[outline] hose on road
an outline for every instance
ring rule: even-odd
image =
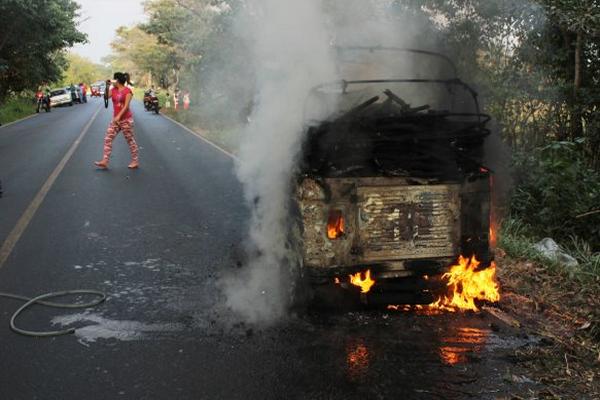
[[[65,335],[74,333],[76,329],[72,328],[54,331],[33,331],[22,329],[16,326],[15,322],[18,316],[25,310],[35,304],[41,305],[54,308],[72,309],[87,308],[97,306],[106,300],[107,296],[102,292],[94,290],[69,290],[65,291],[54,292],[43,294],[33,298],[26,297],[9,293],[0,292],[0,297],[20,300],[25,302],[12,316],[10,320],[10,326],[11,330],[19,334],[32,337],[49,337]],[[44,300],[57,297],[67,296],[68,295],[91,295],[99,297],[92,301],[85,303],[57,303]]]

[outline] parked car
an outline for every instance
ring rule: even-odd
[[[70,90],[62,88],[51,90],[50,95],[50,99],[51,107],[68,104],[69,106],[73,106],[73,101],[72,96]]]

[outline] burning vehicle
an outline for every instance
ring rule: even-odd
[[[450,78],[369,79],[347,80],[322,84],[312,90],[307,104],[320,106],[334,99],[336,111],[325,118],[308,121],[293,192],[293,208],[297,222],[297,247],[301,257],[303,273],[315,289],[334,286],[353,294],[369,304],[430,304],[442,309],[477,309],[474,299],[497,301],[498,295],[492,249],[493,233],[490,220],[492,172],[484,164],[484,141],[491,131],[486,127],[491,117],[481,112],[476,92],[454,75]],[[443,60],[455,72],[452,62],[442,55],[415,50],[380,48],[353,48],[349,51],[395,51],[414,53]]]

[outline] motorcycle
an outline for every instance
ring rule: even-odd
[[[158,98],[155,94],[150,91],[146,91],[144,94],[143,100],[144,106],[146,111],[153,111],[157,114],[159,114],[160,107]]]
[[[45,94],[41,91],[38,91],[36,94],[37,105],[36,109],[36,113],[39,113],[41,108],[44,108],[45,112],[50,112],[51,110],[50,100],[49,96]]]

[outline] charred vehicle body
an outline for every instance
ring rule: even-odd
[[[491,118],[480,111],[476,92],[457,77],[447,79],[375,79],[349,80],[320,85],[312,91],[311,98],[337,96],[336,112],[323,119],[312,121],[307,126],[293,198],[294,208],[299,223],[298,236],[304,274],[315,288],[334,284],[355,293],[357,288],[349,284],[353,276],[363,280],[372,279],[376,284],[362,293],[362,300],[371,304],[410,303],[426,303],[432,301],[440,276],[461,255],[477,257],[484,269],[494,259],[490,247],[490,195],[491,173],[483,163],[483,144],[490,131],[485,127]]]

